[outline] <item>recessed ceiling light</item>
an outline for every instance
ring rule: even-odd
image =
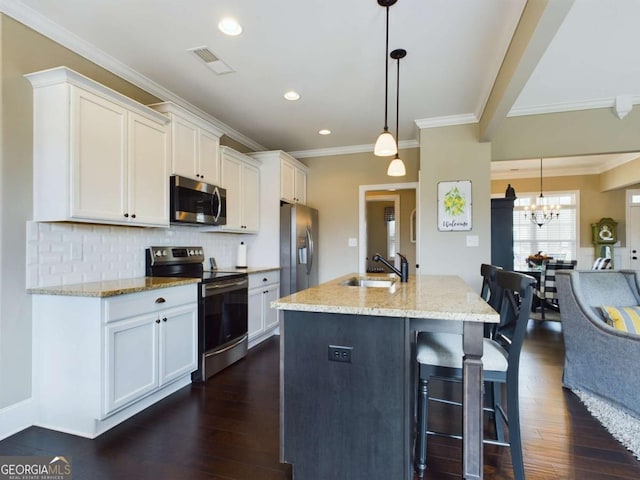
[[[293,101],[297,100],[301,97],[300,96],[297,92],[293,91],[289,91],[284,94],[284,98],[288,100]]]
[[[241,34],[243,30],[241,25],[234,18],[230,17],[225,17],[218,23],[218,27],[220,31],[227,35],[232,36],[236,36]]]
[[[327,129],[322,129],[317,132],[321,135],[329,135],[331,134],[331,130]]]

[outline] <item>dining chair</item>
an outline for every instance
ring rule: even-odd
[[[500,293],[496,279],[496,273],[503,268],[497,265],[485,264],[481,264],[481,269],[482,283],[480,296],[493,308],[497,311],[500,298]],[[497,325],[488,323],[484,325],[485,337],[492,338]]]
[[[515,480],[525,479],[521,442],[519,418],[518,385],[519,362],[521,349],[527,327],[535,283],[535,279],[527,275],[508,271],[500,270],[495,273],[501,299],[499,303],[500,323],[493,339],[483,338],[483,373],[484,381],[493,383],[493,405],[496,427],[496,438],[483,440],[486,442],[510,447]],[[429,380],[434,377],[463,381],[462,364],[463,356],[462,335],[452,333],[420,332],[417,337],[416,356],[419,378],[417,406],[417,431],[415,459],[415,469],[419,476],[423,476],[426,469],[427,441],[427,434],[444,434],[427,430],[428,422]],[[505,441],[504,423],[508,426],[509,442]],[[503,402],[503,386],[506,386],[506,411]],[[460,439],[459,435],[443,435]]]
[[[547,259],[542,262],[540,278],[539,284],[535,291],[535,294],[539,301],[541,317],[541,320],[545,320],[545,306],[556,311],[559,311],[557,288],[556,287],[556,270],[568,270],[575,269],[577,262],[576,260],[569,260]]]

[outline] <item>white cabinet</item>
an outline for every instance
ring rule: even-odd
[[[33,154],[34,176],[34,221],[69,221],[146,226],[169,226],[169,187],[168,182],[169,132],[166,117],[75,72],[64,67],[26,75],[33,85],[34,103],[34,150]]]
[[[255,233],[259,231],[260,209],[260,162],[230,148],[223,146],[221,150],[221,186],[226,189],[227,201],[227,223],[219,230],[245,233]]]
[[[197,336],[197,307],[192,305],[185,306],[151,314],[138,316],[108,324],[106,328],[107,352],[105,373],[107,380],[105,414],[112,412],[134,401],[184,375],[188,375],[197,368],[196,359],[197,352],[194,340]]]
[[[109,297],[83,297],[52,295],[37,295],[33,296],[34,352],[33,356],[34,380],[35,424],[92,438],[191,382],[191,374],[197,367],[197,283]]]
[[[266,152],[258,152],[247,154],[253,158],[261,160],[267,169],[276,170],[280,174],[277,180],[280,200],[290,203],[296,203],[307,204],[306,194],[307,188],[307,176],[308,168],[292,156],[283,151],[268,151]],[[276,188],[276,185],[271,186]]]
[[[279,324],[279,310],[271,308],[271,302],[279,299],[279,282],[280,274],[279,270],[265,272],[249,274],[248,309],[248,324],[249,346],[251,347],[262,341],[272,335]]]
[[[220,179],[220,168],[219,143],[223,132],[205,120],[170,102],[165,102],[157,104],[150,105],[151,108],[168,116],[171,122],[171,173],[196,180],[201,180],[214,185],[219,185]]]
[[[280,193],[281,199],[290,203],[299,203],[306,204],[306,171],[302,168],[287,159],[283,158],[281,161],[281,191]]]

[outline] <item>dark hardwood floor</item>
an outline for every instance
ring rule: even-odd
[[[225,370],[204,384],[185,388],[94,440],[90,440],[34,427],[27,429],[0,442],[0,455],[63,455],[72,458],[74,479],[172,479],[287,480],[291,478],[290,467],[278,463],[278,375],[279,355],[277,338],[273,338],[252,350],[246,359]],[[559,323],[530,321],[521,364],[521,420],[526,474],[528,480],[573,479],[640,479],[640,463],[593,419],[575,395],[561,387],[563,347]],[[460,478],[460,441],[430,436],[426,479],[442,480]],[[503,447],[485,446],[485,479],[512,479],[509,449]],[[433,406],[431,418],[446,419],[447,427],[457,423],[449,419],[460,417],[456,413],[436,412]]]

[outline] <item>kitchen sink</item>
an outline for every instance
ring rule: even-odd
[[[392,277],[387,278],[365,277],[351,277],[340,284],[345,286],[366,287],[370,287],[387,288],[391,287],[396,283],[397,279]]]

